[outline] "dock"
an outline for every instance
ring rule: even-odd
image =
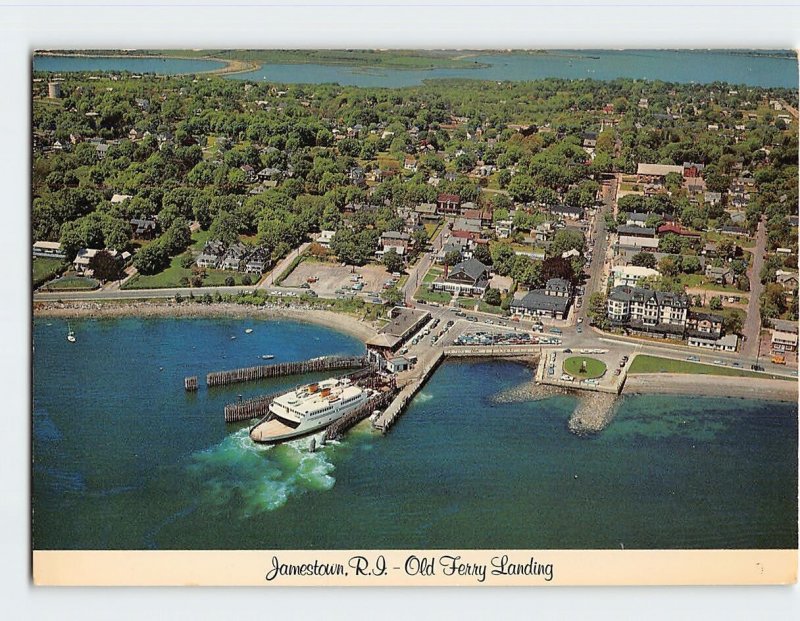
[[[328,356],[308,360],[256,366],[209,373],[206,377],[206,382],[209,387],[222,386],[238,383],[278,377],[292,375],[343,369],[366,367],[368,363],[366,356],[349,357],[333,356]]]
[[[184,378],[184,387],[187,392],[193,392],[198,390],[198,380],[197,376],[192,376]]]
[[[279,392],[260,396],[243,401],[236,402],[225,405],[224,410],[224,419],[226,423],[231,423],[258,418],[265,417],[269,412],[269,406],[276,397],[284,393]]]

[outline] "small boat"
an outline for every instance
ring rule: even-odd
[[[252,327],[244,330],[246,334],[251,334],[253,331]]]
[[[68,332],[67,337],[66,337],[68,341],[73,343],[77,341],[76,340],[75,334],[71,327],[71,326],[68,325]]]
[[[231,340],[235,340],[236,338],[237,337],[232,335],[230,338]]]
[[[261,355],[261,359],[268,360],[273,359],[274,357],[274,355],[270,354],[263,354],[265,355]]]

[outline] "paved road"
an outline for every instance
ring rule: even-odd
[[[432,251],[423,254],[418,260],[415,266],[411,268],[405,284],[402,289],[405,302],[408,306],[413,302],[413,296],[428,270],[431,266],[434,260],[435,256],[441,249],[445,240],[445,234],[449,235],[447,222],[440,230],[436,237],[431,241]]]
[[[607,237],[607,229],[604,216],[615,205],[617,183],[614,179],[603,185],[603,201],[602,206],[595,215],[591,230],[589,247],[593,253],[589,271],[589,277],[586,283],[582,306],[575,314],[576,319],[583,319],[585,324],[588,305],[588,299],[592,292],[599,290],[604,284],[603,274],[608,242]]]
[[[767,239],[765,225],[763,219],[759,221],[756,236],[756,243],[753,253],[753,262],[748,274],[751,290],[747,310],[747,316],[743,328],[744,341],[741,348],[742,357],[753,358],[758,357],[758,347],[761,324],[760,309],[760,297],[765,287],[760,280],[760,274],[764,261]]]
[[[258,288],[273,288],[274,280],[278,278],[289,266],[294,259],[304,252],[305,252],[312,242],[306,242],[290,253],[276,264],[272,271],[265,276]]]

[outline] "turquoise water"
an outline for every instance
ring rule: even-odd
[[[613,424],[601,435],[581,439],[568,432],[566,422],[578,401],[564,396],[538,402],[496,403],[493,396],[531,378],[527,367],[502,361],[446,363],[440,367],[386,438],[371,432],[367,424],[356,428],[341,441],[313,454],[307,452],[308,438],[273,448],[251,444],[245,425],[225,426],[221,406],[230,400],[293,385],[292,381],[272,381],[186,395],[182,387],[183,376],[256,363],[261,353],[273,353],[281,360],[364,351],[359,342],[321,327],[284,321],[128,319],[72,322],[79,342],[69,345],[64,321],[37,319],[34,325],[33,493],[35,549],[165,549],[554,548],[788,548],[797,546],[797,408],[791,404],[721,399],[644,396],[623,399]]]
[[[225,66],[224,62],[206,60],[180,59],[110,57],[79,57],[57,56],[33,56],[33,70],[58,73],[65,72],[80,72],[85,71],[108,72],[154,73],[161,75],[170,75],[196,73],[214,70]]]
[[[231,79],[267,81],[282,83],[332,83],[368,87],[396,87],[418,85],[427,79],[450,78],[521,81],[549,78],[612,80],[618,77],[688,83],[709,83],[717,81],[755,86],[798,88],[798,66],[796,58],[777,57],[720,51],[675,51],[653,50],[605,51],[572,51],[566,50],[534,55],[514,53],[480,55],[469,60],[476,64],[485,64],[489,67],[448,69],[410,70],[313,64],[266,64],[256,71],[231,75]],[[212,61],[201,61],[111,58],[34,57],[34,70],[61,72],[74,71],[128,71],[172,74],[215,69],[219,64]]]

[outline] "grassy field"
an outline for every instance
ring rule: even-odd
[[[438,267],[433,266],[435,267],[431,267],[423,279],[423,284],[428,284],[436,280],[439,275],[443,274],[443,269]]]
[[[63,260],[54,258],[36,257],[33,260],[33,286],[35,288],[59,274],[64,268],[66,264]]]
[[[702,274],[682,274],[677,279],[681,285],[691,288],[698,288],[729,293],[733,295],[740,295],[744,293],[732,285],[719,285],[711,281]]]
[[[494,306],[487,304],[483,299],[464,298],[460,298],[457,302],[459,307],[470,310],[474,310],[475,305],[478,304],[478,311],[480,312],[498,315],[503,315],[504,313],[503,309],[499,306]]]
[[[582,356],[574,356],[566,359],[563,364],[563,371],[576,378],[585,379],[591,379],[600,377],[607,371],[607,365],[601,361],[594,358]],[[580,370],[584,361],[586,364],[586,372],[582,373]]]
[[[424,228],[428,236],[429,241],[430,240],[434,239],[437,234],[444,224],[444,220],[441,220],[437,222],[429,222],[424,224]]]
[[[644,373],[670,373],[693,374],[706,374],[726,376],[751,377],[781,379],[790,379],[761,372],[757,372],[725,366],[712,365],[639,354],[634,359],[628,371],[629,374]]]
[[[44,289],[52,291],[90,290],[98,288],[100,284],[96,279],[79,276],[66,276],[50,282]]]
[[[445,305],[449,304],[452,298],[452,293],[441,291],[430,291],[426,285],[422,285],[417,290],[414,296],[417,300],[428,302],[434,302]]]

